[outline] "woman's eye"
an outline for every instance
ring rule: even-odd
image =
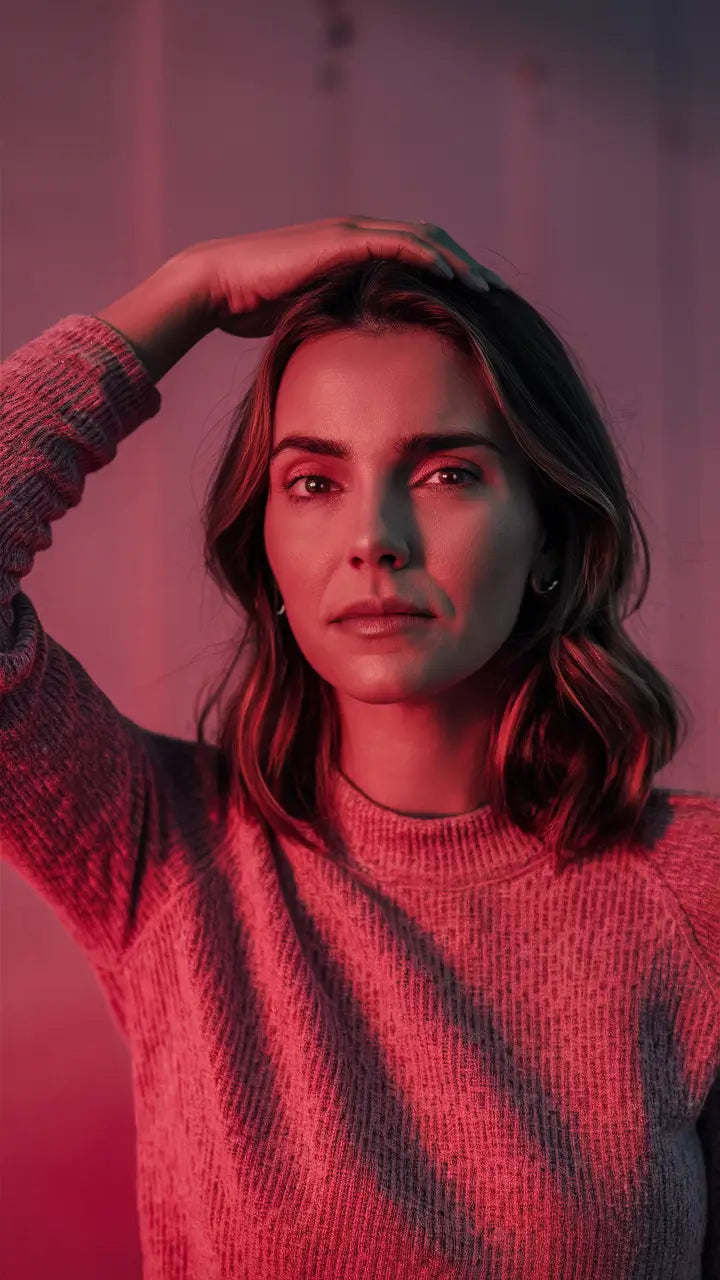
[[[306,473],[295,477],[283,485],[284,490],[290,494],[291,500],[303,502],[311,500],[315,497],[325,498],[333,495],[323,493],[307,493],[303,498],[295,493],[289,493],[301,481],[318,481],[326,483],[334,483],[329,478],[317,473]],[[468,468],[453,466],[445,466],[436,469],[422,479],[426,480],[437,474],[450,473],[464,475],[470,477],[470,483],[481,483],[481,477]],[[443,483],[432,487],[461,489],[469,487],[468,483],[460,484],[455,483],[449,484]]]

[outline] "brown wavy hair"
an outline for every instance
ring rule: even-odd
[[[621,623],[644,602],[650,575],[649,545],[625,485],[616,443],[585,382],[579,361],[548,322],[515,291],[472,294],[457,280],[442,282],[413,266],[387,259],[333,269],[294,293],[280,311],[250,387],[232,414],[229,432],[211,479],[203,515],[206,569],[233,606],[240,605],[246,616],[232,641],[233,660],[212,689],[197,722],[197,742],[204,743],[204,724],[214,706],[219,710],[217,742],[233,805],[266,828],[312,848],[331,831],[329,776],[340,763],[340,721],[333,690],[305,659],[284,616],[277,617],[277,592],[265,550],[263,531],[276,396],[287,361],[304,340],[343,330],[377,333],[420,326],[432,329],[472,357],[524,459],[530,487],[553,554],[557,553],[559,589],[546,598],[526,590],[512,634],[505,643],[509,659],[490,734],[486,763],[487,798],[495,815],[538,837],[554,852],[557,864],[637,834],[657,771],[670,761],[688,732],[691,715],[680,694],[634,644]],[[223,695],[248,641],[255,647],[252,659],[223,702]],[[629,606],[641,548],[643,564],[633,608]]]

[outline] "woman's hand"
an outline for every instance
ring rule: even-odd
[[[341,264],[358,263],[381,258],[395,259],[425,268],[448,279],[452,274],[470,287],[486,292],[490,285],[500,289],[509,288],[499,276],[479,264],[441,228],[427,223],[408,223],[359,215],[308,222],[239,236],[206,241],[183,250],[176,259],[194,260],[207,289],[209,310],[215,327],[237,336],[260,338],[271,334],[289,295],[308,281]]]

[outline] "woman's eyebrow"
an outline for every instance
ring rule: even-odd
[[[427,455],[458,447],[488,447],[504,457],[503,449],[494,441],[482,434],[465,430],[451,432],[424,433],[420,432],[404,435],[394,442],[393,449],[396,455],[400,456],[413,454],[419,456]],[[344,461],[352,461],[356,458],[353,448],[337,438],[298,434],[285,436],[272,450],[270,460],[274,461],[283,451],[291,449],[334,457]]]

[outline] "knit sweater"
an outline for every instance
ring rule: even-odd
[[[129,343],[95,316],[70,315],[3,361],[0,462],[0,837],[4,857],[44,898],[87,957],[130,1052],[136,1125],[138,1218],[146,1280],[717,1280],[720,1275],[720,796],[653,788],[641,840],[556,868],[539,840],[494,817],[489,804],[458,816],[418,819],[398,814],[367,797],[337,769],[333,776],[335,827],[315,853],[236,814],[217,748],[148,731],[121,714],[74,657],[46,632],[20,581],[52,539],[51,523],[81,500],[86,475],[111,462],[121,441],[160,409],[161,396]]]

